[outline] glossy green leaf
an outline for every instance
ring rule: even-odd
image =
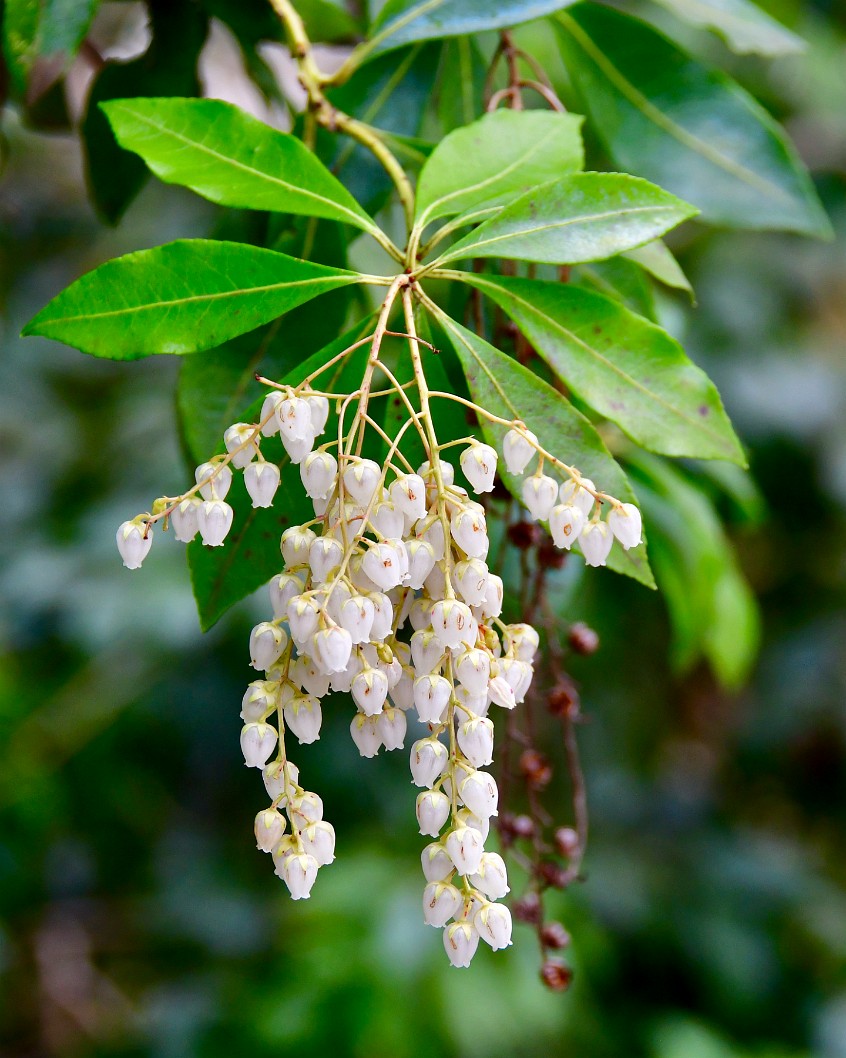
[[[805,48],[805,42],[762,10],[750,0],[653,0],[680,18],[692,24],[711,29],[718,33],[735,52],[742,54],[753,53],[768,56],[777,56],[799,52]]]
[[[439,260],[439,264],[464,258],[501,257],[555,264],[574,264],[607,258],[655,239],[696,213],[696,209],[645,180],[618,173],[576,173],[542,186],[519,198],[457,242]]]
[[[502,108],[450,133],[440,142],[422,169],[417,188],[416,223],[421,229],[433,220],[453,214],[462,214],[467,221],[485,216],[535,187],[582,168],[584,160],[580,130],[581,116],[547,111],[518,111]]]
[[[622,501],[637,502],[624,473],[588,420],[572,407],[564,396],[526,368],[453,320],[444,317],[441,322],[461,362],[472,399],[488,412],[509,420],[520,419],[536,434],[540,443],[553,455],[578,469],[593,480],[599,487]],[[615,545],[607,562],[610,567],[654,588],[644,543],[626,552]],[[480,418],[483,432],[494,447],[500,452],[507,428]],[[519,500],[523,478],[510,475],[501,463],[499,470],[507,487]]]
[[[592,125],[618,166],[646,177],[697,205],[706,221],[743,228],[775,228],[826,236],[830,228],[802,162],[778,125],[753,98],[728,77],[699,63],[645,23],[604,6],[586,3],[558,16],[561,43],[568,71]]]
[[[132,359],[151,354],[185,354],[212,347],[255,328],[322,293],[359,281],[358,274],[301,261],[266,249],[241,244],[206,240],[182,240],[112,260],[77,280],[48,304],[24,329],[24,335],[39,335],[61,341],[97,356],[113,359]]]
[[[623,255],[636,263],[655,278],[665,285],[693,294],[693,289],[687,277],[671,252],[662,241],[657,240],[627,252]]]
[[[120,99],[102,105],[120,145],[138,154],[162,181],[186,186],[213,202],[228,206],[316,216],[347,223],[371,232],[377,227],[346,189],[295,136],[273,129],[229,103],[212,99],[156,99]]]
[[[658,322],[652,285],[643,269],[622,254],[604,261],[592,262],[577,266],[572,270],[569,281],[576,285],[596,291],[619,302],[633,312],[655,323]]]
[[[566,6],[570,0],[463,0],[388,0],[371,27],[370,36],[355,52],[355,61],[359,63],[371,56],[409,43],[437,38],[472,34],[502,28],[543,17]]]
[[[484,292],[511,316],[538,352],[566,384],[592,408],[621,427],[635,441],[650,450],[672,456],[724,459],[744,464],[743,452],[722,406],[718,392],[704,372],[690,361],[679,344],[664,330],[628,310],[618,302],[576,286],[521,278],[463,273],[466,282]]]
[[[433,97],[433,108],[438,117],[441,133],[445,134],[460,126],[468,125],[484,111],[484,88],[488,65],[474,37],[461,36],[444,40]]]

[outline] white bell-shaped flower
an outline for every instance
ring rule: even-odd
[[[301,744],[311,744],[319,739],[322,720],[322,710],[319,700],[311,695],[297,695],[288,700],[284,707],[284,718],[286,727],[295,735]]]
[[[305,852],[314,857],[319,867],[331,864],[335,858],[335,832],[333,826],[325,820],[309,823],[301,832],[301,838]]]
[[[426,512],[426,488],[423,480],[418,474],[406,474],[397,476],[390,486],[389,491],[390,498],[395,507],[402,512],[405,518],[416,521],[425,516]]]
[[[433,605],[431,598],[423,596],[419,596],[411,599],[411,604],[408,608],[408,618],[412,628],[416,631],[423,631],[431,628],[431,613]]]
[[[401,676],[394,687],[390,689],[390,698],[393,704],[399,709],[405,711],[409,710],[413,705],[413,688],[414,676],[412,672],[404,668]]]
[[[595,499],[593,493],[597,491],[594,483],[590,478],[581,477],[578,482],[572,479],[568,479],[560,487],[560,499],[563,504],[576,506],[587,516],[591,511],[595,503]]]
[[[503,443],[503,456],[508,470],[511,474],[520,475],[524,472],[537,450],[533,442],[537,442],[537,436],[530,431],[511,429],[505,436]]]
[[[481,605],[486,592],[489,573],[488,568],[480,558],[471,558],[457,562],[453,570],[453,580],[455,587],[463,600],[471,606]]]
[[[367,716],[375,716],[381,713],[388,694],[388,680],[385,673],[375,668],[367,668],[355,675],[351,682],[351,691],[353,699],[360,710]]]
[[[316,633],[312,641],[313,647],[312,655],[315,662],[324,673],[330,675],[343,672],[349,663],[353,644],[349,633],[335,624]]]
[[[362,757],[368,758],[375,757],[381,748],[382,742],[375,717],[357,713],[350,725],[351,736]]]
[[[478,894],[472,893],[465,893],[462,908],[456,917],[456,921],[468,923],[472,929],[475,916],[482,908],[486,901]]]
[[[393,621],[394,613],[392,604],[388,596],[381,592],[373,592],[368,596],[374,608],[374,616],[370,631],[370,642],[379,642],[391,635],[393,628]]]
[[[198,511],[198,528],[204,545],[211,547],[222,546],[231,528],[234,514],[233,509],[221,499],[204,500]]]
[[[300,465],[311,452],[313,448],[314,439],[311,434],[301,439],[294,439],[289,437],[283,433],[280,434],[285,449],[293,465]]]
[[[532,682],[533,674],[533,669],[530,663],[514,658],[510,659],[506,658],[501,663],[501,673],[514,691],[515,702],[519,704],[523,702]]]
[[[504,676],[498,675],[490,680],[488,686],[488,695],[493,703],[503,708],[512,709],[516,706],[516,701],[513,689],[508,683]]]
[[[451,518],[450,525],[451,535],[455,542],[469,558],[476,558],[483,559],[487,556],[489,548],[489,539],[484,515],[470,509],[465,508],[456,511]]]
[[[259,451],[257,432],[255,425],[244,423],[235,423],[224,432],[224,445],[230,456],[231,465],[239,469],[244,469],[258,455]]]
[[[554,542],[557,547],[569,550],[584,528],[586,517],[582,509],[574,504],[559,504],[553,507],[549,515],[549,528]]]
[[[324,433],[329,416],[330,406],[328,398],[324,396],[315,394],[308,394],[305,398],[310,410],[311,425],[312,431],[315,437],[322,435]]]
[[[385,501],[376,504],[369,518],[370,523],[376,533],[386,538],[401,538],[404,532],[405,522],[404,513],[390,501]]]
[[[458,745],[463,753],[474,767],[479,768],[490,764],[493,759],[494,729],[491,721],[487,718],[478,717],[467,720],[459,726],[457,734]]]
[[[497,462],[497,454],[494,448],[486,444],[476,443],[465,449],[462,453],[460,459],[461,468],[474,491],[479,494],[493,491]]]
[[[497,814],[498,798],[498,788],[493,776],[483,771],[473,771],[458,783],[458,793],[462,801],[472,813],[481,818],[488,818]]]
[[[442,599],[446,597],[447,593],[445,568],[443,562],[436,562],[426,579],[423,586],[423,594],[433,600]]]
[[[232,482],[232,472],[229,466],[211,462],[207,462],[198,466],[195,471],[195,481],[200,487],[200,494],[204,500],[225,499]]]
[[[496,951],[511,945],[512,923],[511,913],[507,906],[497,903],[486,903],[475,915],[473,922],[478,935]]]
[[[241,718],[248,723],[262,720],[277,707],[280,690],[279,684],[263,680],[250,683],[242,699]]]
[[[264,784],[268,795],[271,799],[283,806],[287,803],[288,792],[293,793],[297,787],[299,775],[299,770],[296,765],[289,761],[275,761],[265,767],[262,774]]]
[[[279,433],[279,420],[277,414],[277,408],[285,399],[284,393],[275,390],[268,393],[263,402],[259,418],[259,421],[263,424],[261,427],[261,432],[263,436],[268,437]]]
[[[323,803],[319,795],[311,791],[301,791],[298,795],[294,796],[289,807],[289,813],[294,826],[302,828],[311,823],[323,820]]]
[[[534,659],[540,644],[539,632],[532,626],[526,623],[515,623],[506,627],[505,641],[508,652],[513,654],[519,660],[531,663]]]
[[[430,790],[424,790],[416,798],[416,814],[420,833],[429,836],[438,837],[449,816],[450,810],[450,801],[442,791]]]
[[[497,574],[489,574],[484,598],[479,608],[483,619],[498,617],[502,612],[504,596],[504,587],[502,579]]]
[[[352,555],[348,567],[348,575],[352,584],[357,591],[367,594],[373,593],[379,590],[378,587],[363,570],[363,562],[365,555],[357,553]]]
[[[426,923],[435,927],[442,928],[455,915],[459,912],[463,902],[462,895],[456,887],[447,882],[430,882],[424,887],[423,898],[423,916]]]
[[[443,936],[444,946],[451,964],[456,967],[465,968],[469,966],[478,948],[479,935],[470,923],[464,921],[452,922],[444,929]]]
[[[366,596],[358,594],[351,596],[342,603],[338,619],[339,624],[349,632],[355,645],[369,641],[372,627],[375,617],[375,607],[373,601]]]
[[[129,569],[139,569],[151,548],[153,540],[153,528],[137,521],[126,521],[119,526],[116,535],[117,546],[124,566]]]
[[[435,724],[439,723],[442,715],[449,702],[452,688],[450,682],[442,676],[431,674],[427,674],[416,679],[414,685],[414,703],[419,718],[422,723]]]
[[[438,638],[445,647],[452,648],[457,647],[463,643],[469,646],[474,645],[473,622],[469,607],[465,604],[453,599],[437,601],[432,607],[430,618],[433,630]]]
[[[472,694],[482,694],[486,692],[490,676],[490,656],[486,651],[478,648],[472,648],[459,654],[455,661],[455,674],[460,683]]]
[[[318,669],[313,660],[306,653],[298,657],[290,667],[289,674],[292,681],[308,693],[320,699],[329,692],[331,677]]]
[[[478,830],[465,826],[459,826],[450,832],[445,841],[446,850],[453,864],[460,875],[469,876],[477,871],[484,851],[482,838]]]
[[[342,672],[332,674],[330,682],[331,689],[336,692],[347,693],[351,691],[353,679],[365,668],[365,662],[360,652],[360,648],[357,648],[352,651],[348,664]]]
[[[421,865],[427,882],[442,881],[448,878],[453,872],[454,866],[443,844],[439,842],[433,842],[426,846],[421,853]]]
[[[607,524],[614,536],[625,550],[638,546],[641,542],[642,532],[642,520],[640,510],[634,505],[630,503],[624,503],[612,508],[607,518]]]
[[[292,899],[297,900],[309,898],[311,890],[316,879],[318,868],[317,860],[311,855],[304,853],[298,853],[291,851],[282,860],[277,872],[288,887]]]
[[[277,465],[266,461],[250,463],[244,470],[244,482],[254,508],[270,508],[280,484],[280,471]]]
[[[307,644],[318,630],[320,618],[320,609],[314,598],[308,595],[296,594],[290,598],[287,605],[285,615],[287,617],[292,637],[297,644]]]
[[[314,432],[311,416],[311,410],[307,401],[297,397],[286,397],[276,406],[276,413],[281,435],[283,441],[301,441],[314,438]]]
[[[187,543],[194,539],[199,530],[198,513],[202,502],[197,496],[191,496],[178,503],[170,515],[170,523],[173,528],[175,537],[178,541]]]
[[[419,740],[413,744],[410,757],[410,767],[414,784],[419,787],[424,788],[432,787],[434,783],[440,776],[447,766],[449,754],[445,745],[433,737]]]
[[[415,590],[420,590],[435,567],[435,555],[433,547],[428,541],[416,538],[412,538],[405,543],[408,559],[409,581],[409,587]]]
[[[240,742],[246,765],[250,767],[264,768],[277,743],[278,733],[274,727],[262,722],[246,723],[241,730]]]
[[[433,672],[437,669],[444,654],[444,645],[431,628],[414,632],[410,641],[410,649],[412,661],[417,675],[421,676]]]
[[[334,623],[340,624],[341,607],[353,594],[351,587],[344,579],[335,584],[331,593],[319,592],[315,597],[320,607]]]
[[[544,521],[548,519],[558,497],[558,484],[555,479],[547,475],[539,475],[535,474],[525,480],[522,487],[522,501],[535,521]]]
[[[269,594],[274,617],[282,620],[287,619],[289,602],[304,590],[304,579],[292,573],[284,572],[273,577],[268,585]]]
[[[339,567],[343,558],[344,551],[340,542],[333,537],[322,536],[316,538],[312,543],[309,550],[309,563],[315,584],[323,584],[330,578],[330,574]]]
[[[439,467],[442,481],[445,486],[453,486],[455,477],[455,470],[452,464],[442,459],[439,459]],[[426,483],[428,488],[434,483],[434,471],[430,462],[427,460],[419,466],[417,473]]]
[[[388,591],[402,582],[404,568],[406,564],[404,547],[401,555],[400,550],[393,542],[386,540],[371,546],[365,555],[362,562],[362,569],[366,574],[381,591]]]
[[[506,866],[502,856],[497,853],[485,852],[482,857],[478,870],[472,875],[470,880],[474,887],[492,900],[502,899],[509,891],[507,872]]]
[[[400,709],[387,704],[377,718],[377,730],[386,750],[391,751],[403,748],[407,729],[407,722],[405,713]]]
[[[366,506],[371,502],[382,479],[382,470],[374,460],[357,458],[346,462],[342,475],[344,487],[348,495],[359,504]]]
[[[288,638],[284,630],[279,626],[269,622],[262,622],[252,629],[250,636],[250,663],[252,667],[261,671],[267,671],[279,658],[287,646]]]
[[[587,524],[583,530],[579,539],[582,552],[588,566],[596,567],[605,565],[612,546],[614,537],[607,524],[601,521],[593,522]]]
[[[295,567],[308,564],[308,558],[311,545],[316,538],[316,534],[312,530],[298,524],[287,529],[281,534],[280,545],[282,555],[288,567]]]
[[[454,691],[456,698],[461,706],[469,712],[479,716],[483,716],[487,714],[489,702],[487,685],[483,693],[477,694],[472,694],[460,683],[455,686]]]
[[[282,838],[286,829],[287,821],[284,815],[271,807],[259,812],[255,818],[254,830],[258,849],[265,852],[272,852]]]
[[[332,454],[326,451],[317,450],[310,452],[300,464],[300,474],[302,483],[307,495],[313,499],[323,498],[330,495],[336,483],[338,465],[336,460]]]
[[[415,527],[418,535],[432,546],[436,562],[441,562],[444,558],[446,551],[446,539],[443,525],[439,518],[435,518],[430,522],[427,517]]]

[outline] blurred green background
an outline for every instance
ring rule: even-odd
[[[562,996],[540,986],[534,937],[522,926],[508,952],[480,951],[469,972],[448,968],[438,933],[420,922],[419,847],[405,753],[362,763],[349,739],[345,716],[329,716],[320,742],[294,755],[338,831],[338,861],[321,875],[310,902],[293,904],[254,843],[251,819],[265,799],[256,775],[243,767],[237,743],[248,634],[259,608],[249,601],[201,637],[180,546],[163,537],[142,573],[123,570],[114,548],[114,527],[187,478],[174,417],[175,359],[155,358],[128,365],[97,361],[48,342],[17,338],[21,325],[70,279],[114,254],[213,229],[216,210],[187,193],[151,182],[116,229],[99,224],[88,203],[75,137],[29,132],[11,110],[4,115],[5,171],[0,202],[0,631],[5,649],[0,672],[0,1054],[5,1057],[349,1055],[364,1058],[567,1056],[595,1058],[846,1058],[846,256],[846,14],[838,3],[783,6],[811,46],[806,54],[769,63],[731,58],[717,41],[705,42],[786,124],[810,166],[840,239],[827,245],[789,236],[720,233],[691,226],[676,249],[698,292],[696,312],[668,299],[662,312],[716,381],[749,452],[760,495],[750,487],[723,501],[724,513],[763,611],[762,650],[747,687],[734,694],[720,690],[705,665],[673,674],[668,619],[659,597],[603,572],[568,601],[568,620],[586,620],[600,632],[602,649],[572,665],[590,721],[579,730],[592,807],[586,881],[550,902],[573,936],[574,985]]]

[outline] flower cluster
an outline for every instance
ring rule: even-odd
[[[207,546],[221,546],[233,521],[226,499],[234,468],[241,470],[254,506],[269,506],[280,483],[280,467],[261,456],[262,439],[277,433],[314,507],[314,520],[286,529],[280,540],[284,568],[269,582],[271,618],[255,626],[250,637],[250,662],[263,677],[250,684],[243,698],[241,744],[246,764],[261,769],[270,804],[255,817],[257,847],[272,854],[275,868],[295,899],[308,897],[319,868],[333,861],[336,837],[318,795],[299,786],[299,771],[286,755],[286,734],[307,745],[319,738],[325,700],[332,692],[351,697],[355,708],[349,730],[362,757],[404,747],[410,716],[417,727],[410,750],[411,781],[419,788],[415,809],[420,833],[433,839],[422,852],[424,920],[443,931],[444,947],[453,966],[469,966],[481,938],[495,950],[511,944],[511,914],[501,900],[510,891],[504,859],[485,847],[498,799],[497,783],[487,768],[493,761],[494,729],[490,708],[511,710],[522,702],[530,685],[540,636],[529,624],[503,622],[503,582],[487,565],[489,545],[485,507],[456,482],[455,467],[443,458],[444,447],[462,445],[458,465],[476,495],[492,492],[499,459],[496,448],[475,438],[438,445],[421,382],[421,412],[414,412],[393,440],[383,465],[360,454],[367,424],[367,388],[339,398],[338,439],[315,447],[330,417],[329,395],[309,389],[274,388],[264,401],[259,423],[232,425],[224,435],[226,453],[197,468],[195,488],[181,497],[158,500],[154,510],[120,526],[117,542],[126,565],[136,569],[151,548],[153,523],[167,517],[181,541],[200,535]],[[556,545],[569,549],[577,539],[589,565],[604,565],[615,537],[625,549],[641,540],[638,509],[596,491],[594,483],[544,451],[522,422],[506,423],[501,452],[509,475],[523,475],[537,456],[536,470],[523,481],[522,498],[533,519],[547,522]],[[419,433],[429,459],[415,470],[401,453],[401,434],[412,425]],[[343,433],[343,408],[358,395],[359,408],[350,431]],[[564,483],[544,472],[545,466],[557,470]]]

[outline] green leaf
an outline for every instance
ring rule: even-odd
[[[754,99],[727,76],[701,65],[648,25],[609,8],[587,3],[558,16],[562,49],[569,73],[595,130],[617,165],[628,171],[638,173],[675,192],[698,207],[706,221],[742,228],[791,230],[816,235],[829,235],[830,227],[804,167],[782,130]]]
[[[464,258],[501,257],[555,264],[574,264],[607,258],[655,239],[696,213],[696,209],[645,180],[618,173],[576,173],[540,187],[519,198],[457,242],[439,259],[438,264]]]
[[[442,135],[460,126],[470,124],[484,109],[484,86],[488,66],[474,38],[465,36],[444,40],[441,51],[441,56],[433,98],[433,109],[437,115]]]
[[[656,279],[665,285],[677,289],[684,290],[693,296],[693,289],[687,277],[671,252],[662,241],[657,240],[627,252],[623,255],[636,263]]]
[[[461,273],[465,282],[480,290],[508,313],[557,375],[592,408],[621,427],[635,441],[650,450],[668,455],[727,460],[745,464],[743,452],[722,406],[718,392],[705,373],[688,359],[680,345],[664,330],[628,310],[618,302],[576,286],[514,277]]]
[[[573,408],[566,398],[526,368],[450,318],[443,316],[441,322],[461,362],[472,399],[488,412],[509,420],[520,419],[537,435],[539,441],[552,455],[577,468],[595,482],[598,488],[625,502],[637,502],[626,477],[588,420]],[[609,557],[608,566],[654,588],[654,584],[644,544],[625,552],[615,545]],[[500,453],[507,427],[491,423],[480,415],[483,434]],[[500,472],[504,482],[515,497],[520,498],[523,479],[509,474],[501,464]]]
[[[113,359],[131,359],[153,354],[184,354],[206,349],[251,330],[322,293],[359,281],[359,274],[302,261],[266,249],[235,243],[205,240],[182,240],[112,260],[80,278],[50,302],[24,329],[24,335],[39,335],[61,341],[97,356]]]
[[[215,203],[226,206],[315,216],[347,223],[370,232],[378,229],[372,221],[346,189],[295,136],[271,128],[229,103],[212,99],[120,99],[102,105],[120,145],[142,156],[148,166],[162,181],[188,187]]]
[[[799,52],[805,49],[805,41],[787,29],[749,0],[653,0],[680,18],[694,25],[708,28],[717,32],[735,52],[742,54],[753,53],[773,57]]]
[[[568,280],[575,285],[585,286],[619,302],[635,313],[653,322],[658,322],[655,305],[652,286],[643,269],[622,254],[607,260],[576,266]]]
[[[422,169],[417,188],[416,225],[422,229],[433,220],[452,214],[462,214],[467,222],[492,212],[535,187],[582,168],[584,160],[580,129],[582,118],[577,115],[543,111],[520,111],[501,109],[488,114],[471,124],[451,132],[438,145]]]
[[[16,92],[30,100],[54,80],[58,72],[54,62],[59,56],[65,63],[75,55],[95,14],[101,0],[5,0],[3,11],[3,49]],[[37,66],[39,60],[52,60],[44,85],[37,85]]]
[[[359,46],[354,54],[357,65],[370,56],[410,43],[429,39],[473,34],[489,30],[499,29],[543,17],[566,6],[571,0],[446,0],[388,0],[371,27],[370,39]]]

